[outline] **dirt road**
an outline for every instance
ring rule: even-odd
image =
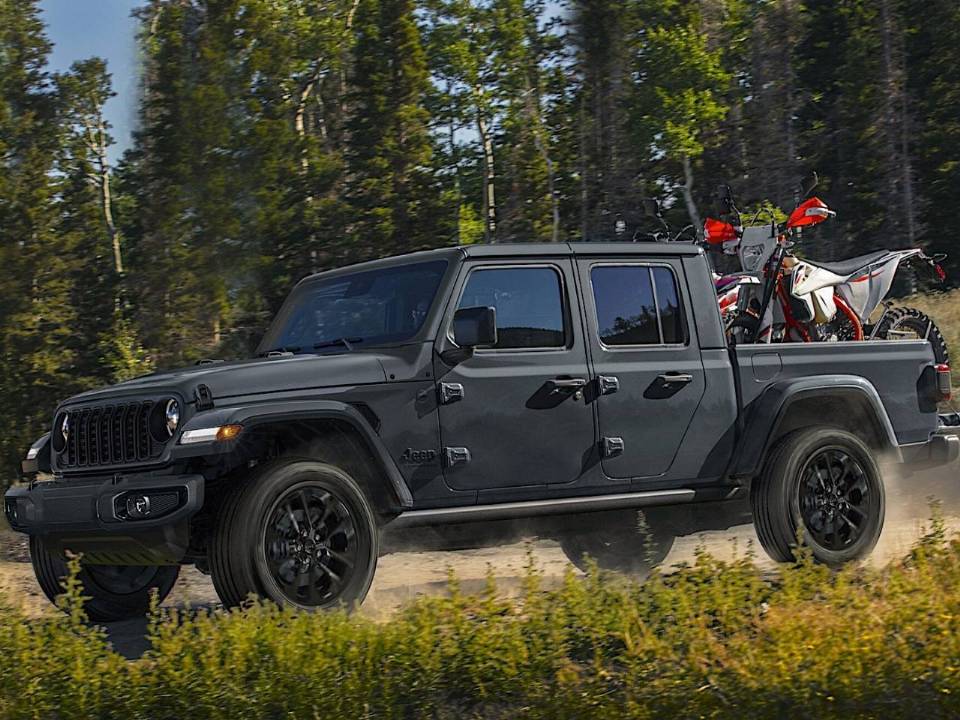
[[[419,551],[391,552],[381,557],[375,582],[362,610],[365,615],[380,619],[388,616],[403,604],[419,595],[445,592],[449,567],[454,569],[465,591],[469,592],[481,589],[488,573],[492,571],[503,592],[516,591],[531,554],[547,583],[557,583],[572,567],[556,542],[533,537],[521,542],[495,547],[456,551]],[[870,561],[879,565],[906,553],[929,522],[929,498],[940,499],[949,529],[960,530],[960,474],[924,473],[902,480],[887,480],[887,519],[881,540]],[[25,542],[21,536],[6,531],[0,534],[0,588],[8,598],[21,603],[32,616],[55,611],[42,595],[34,579]],[[752,527],[746,524],[721,532],[708,532],[678,539],[665,562],[665,566],[692,560],[696,549],[702,546],[718,557],[730,558],[752,546],[756,552],[758,566],[774,568],[761,550]],[[168,607],[216,608],[218,602],[210,580],[192,568],[184,568],[175,590],[165,602]],[[112,623],[107,629],[115,647],[127,656],[136,657],[146,649],[143,621]]]

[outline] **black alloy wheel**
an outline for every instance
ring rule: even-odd
[[[833,567],[864,558],[875,546],[882,530],[885,514],[885,488],[875,453],[862,439],[846,430],[823,426],[799,429],[779,439],[768,455],[762,473],[751,483],[751,502],[756,532],[764,549],[777,562],[793,562],[798,541],[811,550],[816,560]]]
[[[228,607],[240,606],[253,595],[286,606],[306,610],[322,610],[343,607],[351,610],[360,604],[368,592],[376,570],[380,533],[378,517],[359,483],[340,466],[294,456],[264,463],[239,482],[223,500],[208,550],[211,577],[220,600]]]
[[[801,519],[812,540],[825,549],[837,552],[857,544],[868,524],[868,520],[876,511],[878,496],[876,488],[872,488],[870,478],[856,459],[842,449],[834,447],[822,449],[811,457],[803,467],[798,488],[798,506]]]
[[[358,566],[359,541],[354,519],[347,506],[323,486],[308,481],[290,488],[275,501],[267,517],[262,536],[262,548],[265,562],[278,589],[290,603],[304,607],[321,607],[336,601],[345,584],[345,578]]]

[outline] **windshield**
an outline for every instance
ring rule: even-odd
[[[322,348],[352,349],[353,345],[362,343],[361,347],[376,344],[403,342],[413,337],[421,328],[433,301],[448,262],[442,261],[396,266],[305,283],[295,291],[261,342],[261,351],[284,350],[295,352],[308,352]]]

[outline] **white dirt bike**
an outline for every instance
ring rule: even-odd
[[[915,308],[895,307],[884,301],[893,284],[898,269],[905,263],[919,261],[932,268],[941,281],[945,276],[939,264],[942,257],[929,257],[920,249],[880,251],[838,262],[822,262],[794,256],[790,251],[800,236],[800,229],[822,222],[835,215],[821,199],[812,197],[799,204],[785,224],[742,227],[728,187],[721,190],[721,200],[735,220],[732,224],[708,217],[704,227],[705,243],[738,257],[743,272],[718,278],[718,299],[730,333],[740,342],[795,342],[917,338],[930,340],[937,363],[949,364],[949,353],[941,332],[929,317]],[[816,183],[816,175],[801,189],[806,196]],[[871,325],[871,318],[882,304],[882,315]]]

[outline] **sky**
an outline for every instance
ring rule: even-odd
[[[99,56],[107,61],[117,96],[109,101],[105,109],[106,118],[112,125],[115,144],[111,150],[111,159],[115,161],[130,144],[136,116],[137,76],[136,24],[131,16],[131,11],[141,4],[141,0],[40,0],[40,5],[47,28],[48,37],[54,46],[50,59],[51,70],[55,72],[67,71],[73,62],[93,56]]]

